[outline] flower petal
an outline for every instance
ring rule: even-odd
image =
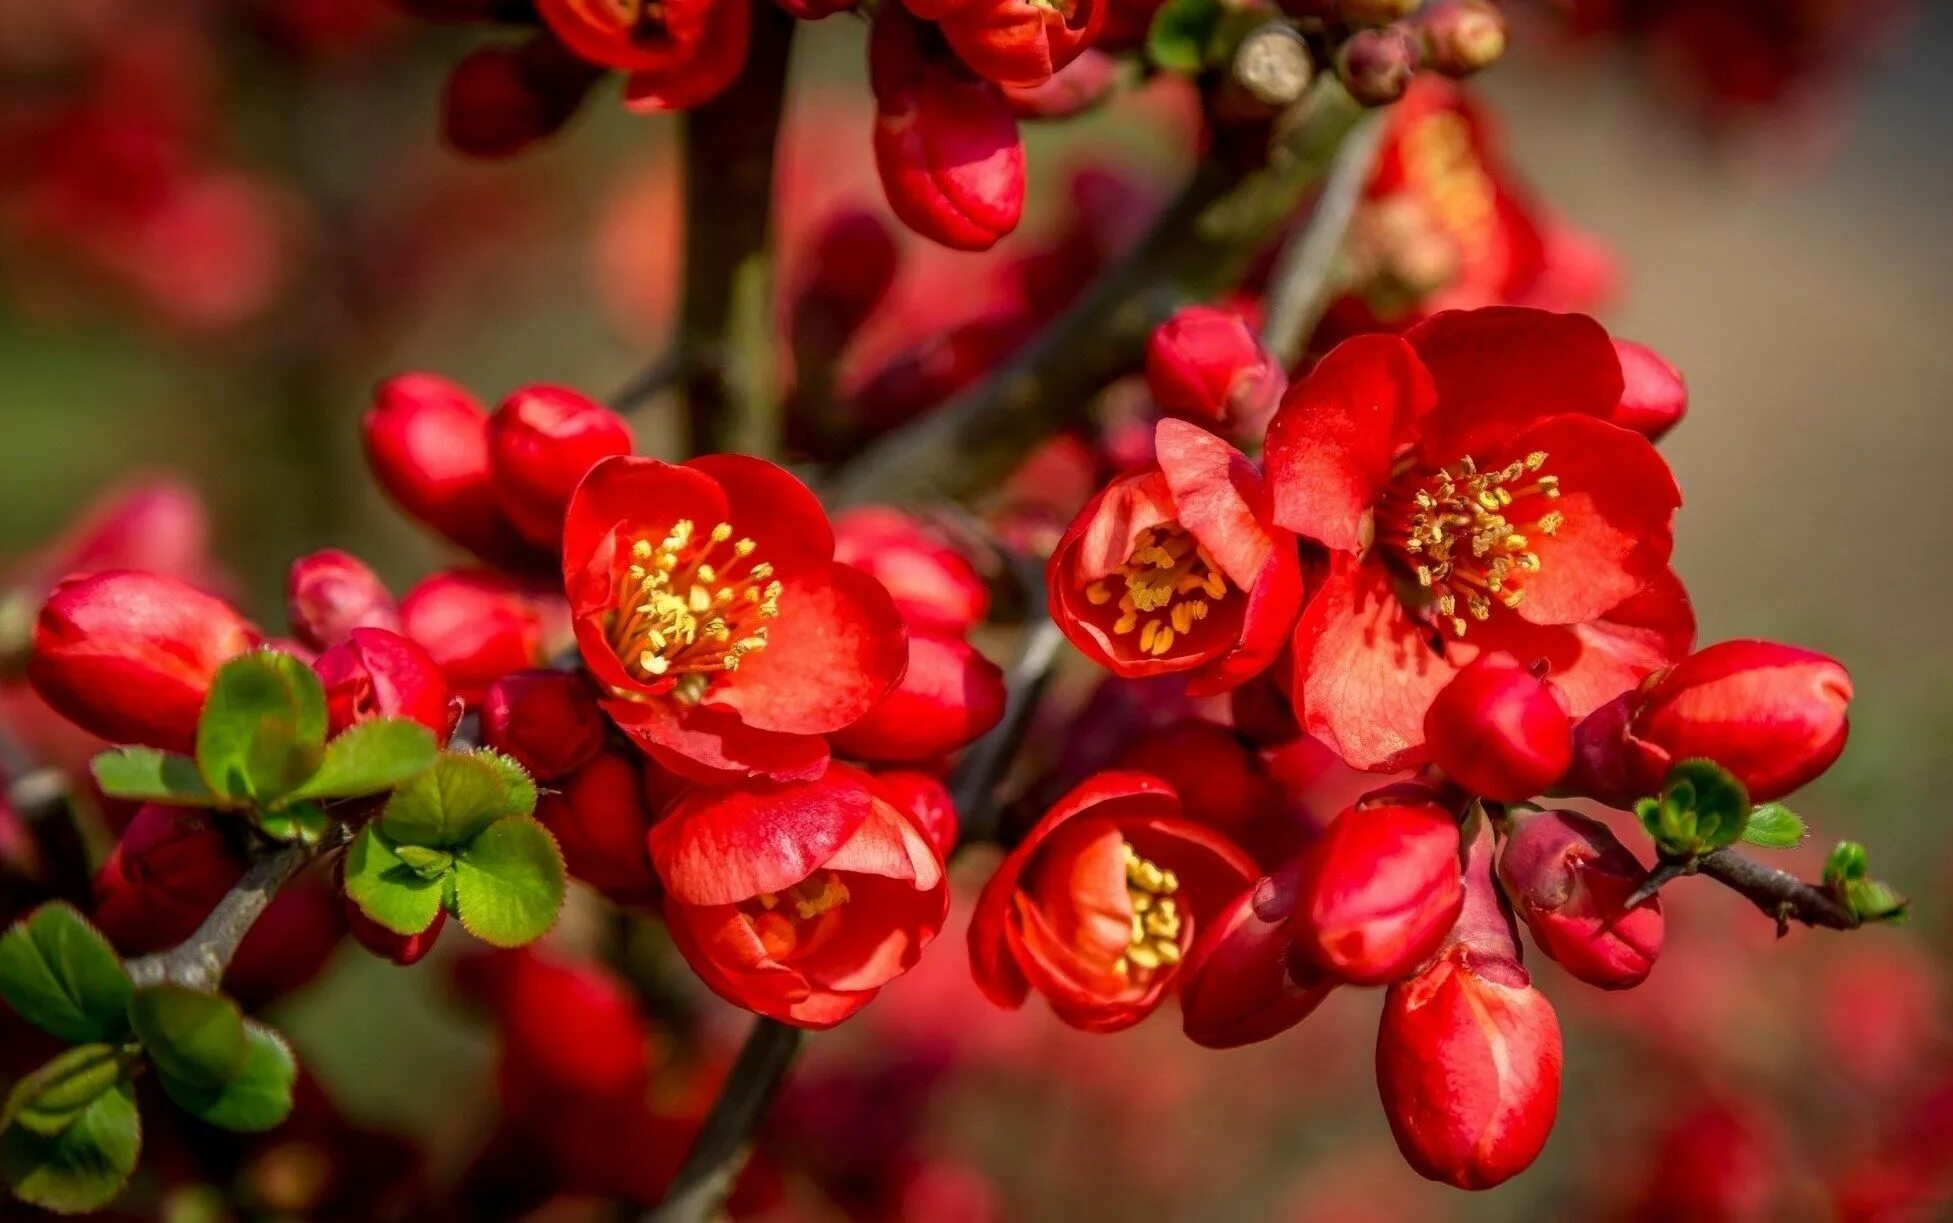
[[[1201,543],[1235,585],[1246,589],[1257,579],[1276,544],[1260,517],[1265,499],[1261,478],[1241,452],[1211,432],[1179,419],[1165,418],[1156,425],[1155,444],[1160,469],[1172,496],[1174,518]]]
[[[758,776],[778,781],[811,780],[820,777],[828,765],[828,745],[821,736],[785,734],[749,727],[734,713],[707,705],[689,705],[667,697],[603,701],[603,707],[619,728],[660,765],[694,782],[723,785]]]
[[[1485,450],[1542,417],[1571,413],[1602,417],[1611,412],[1621,397],[1623,382],[1618,359],[1605,329],[1586,316],[1511,307],[1493,307],[1475,310],[1442,312],[1411,330],[1406,336],[1435,383],[1438,405],[1426,420],[1419,448],[1428,463],[1446,466],[1461,456]]]
[[[776,563],[809,555],[824,560],[833,558],[834,534],[825,510],[811,489],[782,467],[762,459],[737,454],[711,454],[689,460],[684,466],[710,476],[726,494],[727,516],[737,535],[756,540],[755,559]]]
[[[843,775],[808,783],[753,783],[734,789],[700,789],[685,793],[649,832],[650,850],[654,864],[671,897],[695,905],[728,905],[791,887],[825,866],[873,815],[874,800],[865,787]]]
[[[690,519],[708,528],[726,517],[726,499],[717,484],[704,474],[648,458],[617,455],[600,461],[591,468],[573,493],[566,512],[563,568],[566,596],[579,614],[610,606],[615,594],[617,549],[639,536],[662,538],[679,519]]]

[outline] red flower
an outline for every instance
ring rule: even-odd
[[[1293,537],[1270,520],[1262,480],[1238,450],[1194,425],[1168,418],[1156,426],[1156,465],[1115,479],[1079,512],[1048,562],[1048,596],[1052,618],[1085,656],[1125,678],[1191,671],[1189,690],[1201,696],[1235,687],[1265,669],[1280,652],[1301,604],[1303,579]]]
[[[194,749],[196,726],[211,681],[224,662],[259,645],[259,636],[229,605],[174,578],[136,570],[111,570],[63,582],[54,589],[36,621],[27,675],[36,692],[56,711],[88,732],[115,743],[138,744],[187,753]]]
[[[1667,661],[1668,646],[1693,630],[1686,599],[1666,577],[1679,492],[1666,465],[1644,438],[1604,420],[1621,398],[1621,368],[1606,333],[1588,318],[1510,308],[1443,313],[1402,338],[1365,335],[1341,345],[1289,394],[1270,429],[1267,462],[1276,522],[1331,549],[1330,573],[1296,626],[1294,688],[1305,726],[1358,768],[1389,770],[1417,760],[1423,747],[1423,715],[1445,682],[1482,649],[1503,650],[1525,663],[1547,658],[1575,717]],[[1623,613],[1636,630],[1622,637],[1598,626]]]
[[[603,752],[563,780],[559,791],[542,794],[535,813],[556,838],[570,874],[622,903],[654,902],[658,886],[647,851],[646,835],[652,823],[636,761],[619,752]]]
[[[1045,997],[1060,1020],[1087,1031],[1108,1032],[1130,1027],[1149,1015],[1181,982],[1181,964],[1198,936],[1260,874],[1249,858],[1216,831],[1185,817],[1178,796],[1164,783],[1140,773],[1102,771],[1059,800],[1008,855],[984,888],[969,931],[972,971],[978,987],[998,1006],[1019,1008],[1033,989]]]
[[[432,951],[446,923],[447,913],[443,910],[437,911],[435,919],[425,930],[413,935],[402,935],[386,928],[369,917],[349,898],[342,895],[339,899],[347,931],[368,952],[404,968],[417,963]]]
[[[1151,394],[1163,412],[1218,430],[1256,429],[1266,424],[1287,387],[1286,373],[1273,361],[1241,315],[1231,309],[1192,307],[1181,310],[1154,331],[1147,350],[1146,377]]]
[[[345,642],[354,628],[375,628],[398,632],[401,627],[397,603],[375,572],[360,559],[338,549],[327,549],[295,559],[288,570],[286,589],[287,614],[294,636],[304,645],[317,651]]]
[[[650,831],[651,856],[666,890],[665,917],[676,944],[710,989],[738,1005],[801,1027],[822,1028],[838,1023],[871,1001],[881,986],[912,967],[947,917],[948,890],[938,852],[904,814],[874,795],[866,776],[836,764],[818,782],[753,783],[731,790],[698,789],[681,798]]]
[[[876,163],[891,210],[913,230],[944,245],[965,250],[985,250],[1016,227],[1021,217],[1025,192],[1024,152],[1008,102],[996,84],[972,77],[951,56],[925,53],[918,24],[893,3],[877,19],[870,45],[871,77],[878,106],[874,138]]]
[[[439,663],[455,694],[471,704],[479,702],[488,685],[508,673],[544,665],[564,642],[561,600],[487,570],[447,570],[429,576],[411,590],[401,602],[403,630]]]
[[[1303,852],[1297,885],[1298,897],[1290,930],[1297,955],[1337,978],[1357,984],[1380,985],[1402,980],[1438,950],[1455,923],[1464,900],[1456,819],[1449,811],[1434,805],[1359,805],[1341,812],[1318,841]]]
[[[1103,0],[958,0],[902,0],[906,8],[916,16],[935,23],[959,58],[979,75],[1000,85],[1031,86],[1042,84],[1073,61],[1095,40],[1105,22],[1106,6]]]
[[[881,762],[917,762],[939,758],[972,742],[998,723],[1005,709],[1006,687],[1002,670],[958,636],[913,630],[909,636],[909,664],[896,688],[857,721],[832,735],[833,749],[857,759]]]
[[[688,109],[708,101],[723,91],[737,78],[746,61],[754,7],[731,0],[714,0],[707,14],[705,32],[684,55],[666,66],[635,70],[626,81],[624,101],[627,109],[637,113],[658,113]]]
[[[719,455],[676,466],[641,458],[608,458],[593,468],[570,501],[565,539],[564,575],[582,658],[608,696],[603,705],[620,727],[660,763],[703,781],[758,774],[782,779],[817,777],[828,753],[823,737],[866,715],[900,680],[907,655],[906,631],[889,595],[868,574],[832,560],[834,533],[810,490],[775,465],[745,456]]]
[[[1646,878],[1646,869],[1603,823],[1570,811],[1552,810],[1535,813],[1513,813],[1513,825],[1498,855],[1497,872],[1505,892],[1541,950],[1579,980],[1611,990],[1638,985],[1650,972],[1663,944],[1664,924],[1659,897],[1651,897],[1630,910],[1625,904]]]
[[[740,6],[733,0],[538,0],[536,7],[545,24],[569,48],[592,63],[627,72],[654,71],[672,68],[688,60],[705,39],[715,10]]]
[[[959,819],[951,793],[941,780],[931,774],[908,770],[889,770],[872,774],[869,784],[876,796],[905,814],[946,861],[956,847],[960,834]]]
[[[406,718],[423,724],[444,741],[461,712],[451,705],[449,685],[438,663],[426,650],[408,638],[383,629],[354,628],[347,641],[326,651],[312,664],[325,689],[331,733],[336,734],[358,722],[377,717]]]
[[[551,782],[572,772],[591,760],[603,747],[607,723],[597,703],[597,694],[584,677],[571,672],[538,669],[513,673],[496,680],[487,690],[481,707],[482,743],[515,759],[539,782]]]
[[[1264,878],[1235,898],[1202,933],[1188,959],[1181,999],[1184,1031],[1195,1043],[1212,1048],[1230,1048],[1266,1040],[1307,1018],[1336,985],[1333,979],[1296,964],[1289,955],[1288,922],[1297,898],[1297,866],[1293,865],[1273,876]]]
[[[1573,760],[1572,722],[1553,687],[1507,655],[1485,653],[1463,668],[1437,695],[1425,716],[1424,727],[1431,759],[1452,780],[1472,794],[1509,803],[1522,802],[1544,791],[1564,774]]]
[[[1299,813],[1279,785],[1236,732],[1210,721],[1190,717],[1146,732],[1129,742],[1114,761],[1114,767],[1146,772],[1168,783],[1177,793],[1193,796],[1189,816],[1217,828],[1269,869],[1289,860],[1297,849],[1305,828]]]
[[[835,559],[870,573],[885,587],[912,628],[964,634],[987,618],[990,592],[974,565],[962,554],[913,517],[890,507],[868,506],[842,513],[833,521],[836,538]]]
[[[594,464],[602,458],[630,453],[634,443],[629,427],[617,413],[568,388],[544,385],[522,388],[503,401],[489,421],[489,446],[496,498],[505,516],[528,541],[553,550],[560,544],[566,507],[575,487]]]

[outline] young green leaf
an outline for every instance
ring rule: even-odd
[[[496,822],[458,852],[453,871],[456,915],[471,934],[496,947],[520,946],[541,937],[553,926],[565,900],[567,877],[559,849],[548,831],[531,817],[511,816]]]
[[[20,1125],[10,1125],[0,1132],[0,1173],[16,1196],[29,1204],[60,1213],[81,1213],[96,1210],[110,1202],[120,1191],[135,1168],[140,1153],[141,1128],[132,1085],[123,1082],[97,1096],[59,1135],[42,1135]]]
[[[1781,803],[1770,803],[1757,807],[1751,814],[1742,834],[1742,841],[1765,848],[1792,848],[1801,842],[1806,832],[1805,824],[1795,813]]]
[[[236,1004],[226,996],[165,984],[136,990],[129,1003],[130,1024],[161,1076],[197,1090],[217,1090],[238,1074],[246,1058],[245,1022]]]
[[[450,850],[466,844],[496,820],[516,809],[501,769],[485,756],[460,753],[445,753],[437,757],[432,766],[396,788],[377,821],[381,829],[393,842]]]
[[[1740,836],[1751,810],[1748,794],[1741,782],[1722,767],[1707,759],[1688,759],[1673,765],[1666,780],[1666,792],[1675,796],[1678,803],[1684,803],[1693,814],[1695,823],[1693,852],[1706,853],[1733,843]]]
[[[443,899],[442,875],[430,878],[402,857],[403,846],[395,846],[370,823],[353,841],[344,858],[344,886],[346,894],[367,917],[387,929],[403,936],[423,933],[437,918]]]
[[[206,785],[222,801],[238,805],[269,803],[290,793],[318,769],[324,749],[327,717],[322,685],[310,666],[293,656],[263,649],[231,660],[216,673],[198,726],[196,760]]]
[[[194,759],[145,747],[123,747],[98,754],[91,763],[91,771],[104,794],[118,799],[181,806],[208,807],[221,805],[205,784]]]
[[[74,1123],[93,1100],[122,1081],[128,1066],[116,1046],[97,1043],[71,1047],[16,1084],[0,1114],[0,1128],[17,1124],[45,1137],[57,1135]]]
[[[126,1011],[132,987],[121,961],[107,942],[73,907],[61,901],[42,905],[12,927],[0,941],[0,996],[24,1019],[67,1043],[76,1044],[120,1040],[128,1030]]]
[[[1824,881],[1827,887],[1851,913],[1861,921],[1901,923],[1908,917],[1909,901],[1884,882],[1869,878],[1868,854],[1863,844],[1846,841],[1839,844],[1828,858],[1824,873]]]
[[[1222,5],[1216,0],[1168,0],[1155,13],[1148,32],[1146,47],[1148,56],[1155,65],[1165,70],[1190,75],[1197,74],[1205,67],[1208,45],[1222,14]]]
[[[509,797],[509,803],[504,814],[527,815],[533,813],[538,800],[538,793],[533,780],[521,764],[509,756],[486,748],[476,750],[472,755],[491,764],[501,777]]]
[[[322,800],[370,795],[388,791],[427,768],[434,760],[439,749],[433,732],[419,723],[399,718],[380,718],[357,723],[327,743],[318,771],[288,795],[285,801]]]
[[[290,806],[260,813],[256,821],[258,829],[272,839],[283,842],[303,841],[308,844],[317,844],[333,826],[333,818],[317,805],[310,803],[297,803]]]
[[[183,1082],[166,1074],[160,1076],[165,1091],[177,1105],[209,1124],[234,1131],[259,1132],[276,1127],[288,1116],[292,1108],[297,1066],[288,1044],[274,1030],[247,1020],[245,1024],[246,1055],[239,1069],[227,1082],[215,1088]]]

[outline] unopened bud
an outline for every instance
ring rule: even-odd
[[[373,570],[358,558],[338,549],[326,549],[294,560],[288,571],[286,594],[287,613],[294,636],[310,649],[323,650],[346,640],[354,628],[367,627],[398,631],[400,624],[396,602]]]
[[[1296,952],[1328,974],[1358,984],[1386,984],[1404,979],[1439,948],[1458,917],[1464,896],[1457,825],[1447,810],[1430,806],[1357,806],[1343,811],[1315,844],[1305,851],[1298,884],[1298,899],[1291,929]]]
[[[518,47],[482,47],[462,60],[450,76],[443,99],[443,134],[450,145],[462,154],[485,159],[507,158],[554,134],[573,115],[603,70],[576,58],[551,37],[544,34]]]
[[[1564,775],[1572,760],[1572,722],[1555,689],[1507,654],[1482,654],[1448,683],[1433,701],[1425,717],[1426,742],[1433,762],[1462,787],[1475,795],[1504,802],[1521,802],[1541,792]]]
[[[1526,923],[1538,948],[1578,979],[1609,990],[1633,987],[1646,978],[1663,946],[1664,922],[1658,897],[1650,897],[1630,909],[1626,905],[1647,877],[1644,867],[1605,824],[1570,811],[1550,810],[1536,813],[1517,813],[1497,859],[1497,875],[1518,916]]]
[[[1491,66],[1503,56],[1507,41],[1505,19],[1495,6],[1482,0],[1438,0],[1418,13],[1414,21],[1425,67],[1453,78],[1463,78]]]
[[[1624,389],[1620,402],[1608,418],[1613,423],[1640,433],[1651,441],[1657,441],[1682,420],[1687,410],[1689,397],[1685,380],[1678,370],[1653,349],[1632,341],[1616,339],[1614,345],[1622,369]]]
[[[1399,100],[1408,89],[1421,62],[1417,40],[1398,26],[1358,30],[1343,43],[1336,60],[1338,76],[1354,100],[1365,106],[1384,106]]]

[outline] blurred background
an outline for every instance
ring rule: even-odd
[[[1535,963],[1569,1030],[1563,1120],[1539,1165],[1502,1189],[1475,1197],[1423,1183],[1401,1163],[1375,1098],[1370,1052],[1380,994],[1344,989],[1285,1038],[1230,1054],[1195,1050],[1168,1015],[1120,1037],[1084,1037],[1031,1010],[996,1013],[969,986],[958,926],[856,1022],[816,1041],[765,1152],[794,1215],[862,1215],[847,1186],[901,1162],[885,1217],[1054,1219],[1939,1218],[1953,1199],[1953,1033],[1946,975],[1953,846],[1941,809],[1953,783],[1953,568],[1943,560],[1952,499],[1953,167],[1945,124],[1953,109],[1953,6],[1921,4],[1773,109],[1712,114],[1674,62],[1645,46],[1522,22],[1512,56],[1473,88],[1496,115],[1511,166],[1537,200],[1607,252],[1605,322],[1662,352],[1688,375],[1693,410],[1664,447],[1685,491],[1675,562],[1696,600],[1703,640],[1768,635],[1836,654],[1857,682],[1853,740],[1840,765],[1799,801],[1820,848],[1790,856],[1808,877],[1837,838],[1867,841],[1878,872],[1917,901],[1911,926],[1841,937],[1798,929],[1776,942],[1769,922],[1705,882],[1671,887],[1669,950],[1646,986],[1606,996]],[[374,0],[184,0],[171,21],[137,20],[134,0],[0,0],[0,558],[28,558],[119,486],[169,475],[204,499],[220,578],[264,624],[278,625],[285,562],[328,544],[355,551],[402,590],[443,559],[432,542],[386,507],[359,460],[356,423],[373,382],[404,367],[439,371],[491,400],[524,382],[561,381],[602,396],[659,352],[680,285],[674,122],[628,116],[600,95],[563,136],[512,163],[470,163],[442,149],[436,132],[443,76],[483,35],[413,23]],[[495,1028],[454,989],[451,957],[400,971],[347,947],[274,1014],[347,1119],[412,1140],[437,1185],[466,1175],[496,1123]],[[911,249],[896,296],[925,311],[984,288],[990,267],[1064,233],[1067,182],[1086,165],[1131,180],[1136,198],[1163,195],[1187,168],[1194,128],[1186,98],[1153,86],[1090,118],[1031,132],[1033,219],[989,257]],[[844,202],[877,208],[859,24],[843,17],[809,28],[800,51],[776,211],[789,248]],[[557,939],[565,956],[602,932],[595,904]],[[737,1035],[738,1019],[700,1002],[703,1031]],[[661,405],[640,417],[655,449]]]

